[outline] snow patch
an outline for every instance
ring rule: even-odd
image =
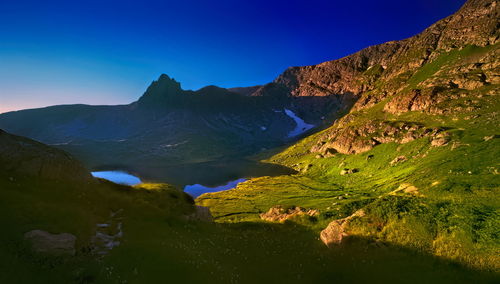
[[[285,114],[287,115],[295,121],[296,125],[295,129],[294,129],[287,134],[289,138],[297,136],[315,127],[315,125],[309,124],[308,124],[294,113],[294,112],[288,109],[284,109]]]

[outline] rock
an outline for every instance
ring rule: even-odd
[[[109,253],[112,249],[120,245],[124,234],[123,229],[122,217],[123,209],[120,209],[114,212],[111,212],[110,216],[106,223],[96,224],[96,232],[91,241],[93,247],[92,252],[97,255],[105,255]]]
[[[24,235],[24,239],[31,243],[32,248],[35,252],[47,254],[52,255],[67,255],[74,256],[76,251],[75,248],[76,237],[73,235],[68,233],[56,234],[52,234],[45,231],[39,230],[35,230],[28,232]]]
[[[410,194],[417,196],[421,196],[421,195],[417,187],[411,184],[407,183],[402,183],[397,189],[389,193],[389,195],[395,195],[400,192],[402,192]]]
[[[336,156],[334,155],[338,153],[335,149],[331,148],[327,148],[329,149],[326,149],[323,155],[326,158]]]
[[[404,156],[399,156],[395,158],[390,162],[391,167],[392,166],[405,161],[408,159]]]
[[[498,138],[498,135],[490,135],[492,136],[487,136],[483,137],[484,142],[485,141],[488,141],[493,139]]]
[[[319,211],[315,209],[306,209],[298,206],[291,208],[286,209],[279,205],[271,208],[265,213],[260,214],[260,218],[267,221],[274,222],[284,222],[294,217],[303,215],[314,216],[319,215]]]
[[[341,169],[340,175],[345,175],[352,174],[360,171],[357,169],[350,169],[346,168],[342,170]]]
[[[325,228],[325,229],[321,231],[320,235],[320,239],[328,246],[332,244],[340,244],[342,240],[342,239],[345,235],[343,225],[342,227],[343,223],[341,220],[336,220],[332,222]]]
[[[314,166],[311,164],[307,164],[302,170],[302,172],[306,172],[312,168]]]
[[[433,138],[432,142],[431,140],[431,145],[435,147],[438,147],[447,145],[450,141],[451,140],[449,136],[445,134],[440,134]]]
[[[348,224],[353,218],[358,217],[364,217],[365,215],[364,210],[360,209],[350,216],[342,219],[335,220],[329,223],[329,224],[325,229],[321,231],[320,235],[320,239],[325,243],[325,245],[329,246],[341,243],[344,237],[349,236],[345,231]]]
[[[401,144],[407,143],[423,137],[434,135],[442,130],[435,128],[429,128],[417,123],[407,122],[402,121],[398,122],[384,121],[370,121],[363,125],[343,127],[344,120],[349,120],[350,115],[346,115],[341,121],[332,128],[326,131],[320,139],[320,142],[311,147],[310,151],[313,153],[319,153],[326,157],[337,153],[346,154],[356,154],[366,152],[372,149],[378,144],[391,143],[393,142]]]

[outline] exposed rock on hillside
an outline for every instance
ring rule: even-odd
[[[399,156],[395,158],[390,162],[391,167],[392,166],[393,166],[403,162],[407,161],[407,157],[405,156]]]
[[[344,237],[348,236],[346,229],[349,223],[353,218],[365,216],[365,212],[362,209],[355,212],[355,213],[348,217],[332,221],[325,229],[321,231],[320,236],[321,240],[328,246],[341,243]]]
[[[319,214],[319,211],[314,209],[306,209],[301,207],[287,208],[278,205],[269,209],[266,213],[260,214],[260,218],[266,221],[275,222],[284,222],[295,217],[307,215],[308,216],[315,216]]]
[[[329,131],[321,137],[320,142],[311,148],[311,152],[318,153],[325,155],[334,151],[344,154],[353,154],[362,153],[370,150],[375,146],[379,144],[394,142],[402,144],[410,142],[416,139],[428,136],[435,136],[443,131],[441,128],[428,128],[416,123],[406,122],[370,121],[363,125],[359,126],[343,126],[342,123],[337,124],[338,127]]]
[[[52,234],[45,231],[39,230],[34,230],[27,233],[23,237],[31,244],[32,248],[35,252],[47,254],[52,255],[71,255],[71,256],[75,254],[75,246],[76,238],[74,235],[66,233],[58,234]]]
[[[89,172],[75,159],[70,155],[63,151],[47,146],[43,144],[23,137],[12,135],[0,130],[0,170],[3,174],[19,176],[34,176],[46,179],[80,181],[91,181],[92,178]]]

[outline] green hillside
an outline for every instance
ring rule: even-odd
[[[500,143],[498,114],[500,110],[498,82],[480,83],[485,70],[473,67],[465,77],[455,71],[486,61],[493,73],[498,72],[498,44],[481,48],[471,46],[443,53],[420,68],[399,85],[400,91],[373,104],[356,108],[328,129],[308,137],[267,161],[287,166],[299,171],[298,175],[256,178],[241,184],[234,190],[204,194],[196,200],[198,204],[209,207],[218,222],[260,221],[260,214],[277,205],[287,208],[300,207],[319,210],[318,216],[301,216],[290,219],[318,233],[332,221],[346,217],[363,208],[367,216],[354,218],[346,228],[346,233],[352,237],[363,237],[376,242],[380,241],[454,260],[476,268],[499,271],[500,267],[500,201],[498,197],[500,186],[499,169]],[[439,85],[460,78],[471,78],[475,73],[477,77],[469,86]],[[378,88],[364,96],[369,96],[385,88],[394,79],[380,79],[376,84]]]

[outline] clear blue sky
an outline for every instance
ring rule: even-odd
[[[454,13],[466,0],[417,0],[413,1],[391,0],[373,0],[341,1],[329,0],[275,1],[271,0],[183,1],[39,1],[1,0],[0,5],[0,111],[67,103],[120,104],[135,101],[152,81],[163,72],[180,81],[184,89],[197,89],[210,84],[226,87],[245,86],[268,83],[289,66],[310,65],[342,57],[370,45],[412,36],[436,21]]]

